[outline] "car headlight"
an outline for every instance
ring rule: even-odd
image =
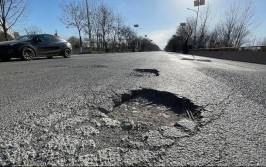
[[[67,46],[70,48],[72,48],[72,46],[68,41]]]

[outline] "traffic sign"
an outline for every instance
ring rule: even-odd
[[[194,7],[199,6],[205,5],[205,0],[195,0],[194,3]]]

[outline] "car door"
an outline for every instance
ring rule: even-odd
[[[51,55],[56,55],[60,52],[61,48],[61,46],[59,42],[57,42],[55,38],[51,35],[46,34],[39,36],[36,40],[36,44],[37,42],[36,46],[38,54],[38,55],[42,56]]]
[[[38,55],[41,56],[47,55],[49,52],[50,41],[48,35],[42,35],[36,38],[36,42],[35,46],[37,50]]]
[[[50,54],[57,55],[61,54],[62,48],[62,41],[58,38],[52,35],[49,35],[49,39],[51,43],[50,46]]]

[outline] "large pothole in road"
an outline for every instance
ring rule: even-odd
[[[126,94],[122,95],[121,99],[121,103],[115,103],[117,104],[112,113],[108,113],[109,117],[113,118],[120,121],[127,120],[131,120],[138,124],[145,124],[145,127],[150,130],[157,127],[166,126],[180,126],[176,123],[179,121],[186,120],[193,122],[197,126],[199,122],[202,108],[198,106],[193,103],[188,99],[183,97],[178,97],[177,95],[167,92],[150,89],[143,89],[139,90],[135,90],[131,91],[131,94]]]
[[[191,100],[174,94],[169,92],[162,91],[151,89],[141,89],[139,90],[125,91],[118,93],[112,98],[113,102],[112,104],[105,103],[105,105],[99,107],[98,110],[104,113],[103,115],[99,115],[100,129],[101,133],[97,137],[97,141],[101,143],[101,147],[112,146],[130,148],[136,148],[155,149],[165,147],[169,147],[173,145],[176,139],[193,135],[199,130],[199,125],[201,125],[201,112],[203,108],[194,104]]]
[[[133,72],[131,74],[132,76],[141,77],[148,77],[155,76],[159,76],[159,71],[156,69],[133,69]]]

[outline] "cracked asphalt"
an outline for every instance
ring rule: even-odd
[[[30,61],[22,61],[0,62],[0,165],[82,165],[105,166],[114,165],[185,166],[205,165],[212,166],[266,166],[266,66],[262,65],[206,58],[197,56],[194,61],[190,55],[160,52],[149,52],[145,53],[130,53],[87,55],[74,55],[69,59],[58,58],[50,59],[41,59]],[[156,97],[167,95],[176,97],[178,106],[187,101],[200,111],[200,117],[194,118],[191,107],[185,105],[181,107],[183,114],[177,113],[163,101],[160,105]],[[132,96],[133,91],[148,90],[159,94],[150,99],[145,96]],[[179,110],[177,105],[175,110]]]

